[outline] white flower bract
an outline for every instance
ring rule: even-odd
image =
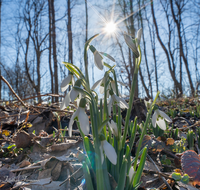
[[[166,124],[164,120],[169,121],[167,122],[172,122],[172,121],[169,116],[164,113],[164,112],[157,109],[156,111],[155,109],[155,111],[152,118],[152,123],[154,128],[156,128],[156,123],[162,130],[166,130]]]
[[[72,126],[76,117],[78,118],[78,122],[80,123],[80,127],[82,131],[85,135],[88,135],[89,133],[89,120],[87,114],[85,113],[85,109],[81,107],[79,107],[74,113],[71,118],[69,124],[68,129],[70,138],[72,135]]]

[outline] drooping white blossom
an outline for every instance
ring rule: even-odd
[[[156,128],[156,123],[162,130],[166,130],[166,125],[165,120],[169,122],[173,122],[172,121],[169,116],[164,113],[163,111],[156,109],[153,115],[152,120],[153,127]]]
[[[85,105],[86,105],[85,101],[83,105],[82,103],[83,97],[80,101],[80,103],[78,109],[75,111],[70,120],[68,128],[70,138],[72,135],[72,126],[74,122],[75,119],[77,119],[80,125],[80,127],[82,131],[85,135],[88,135],[89,133],[90,128],[89,127],[89,119],[86,113],[85,112]]]
[[[126,101],[122,98],[121,98],[114,94],[112,94],[108,104],[108,114],[111,115],[111,108],[113,104],[117,104],[121,109],[126,109],[124,108],[128,109],[129,107],[129,106]]]
[[[108,126],[109,126],[113,134],[117,137],[118,135],[118,129],[116,124],[112,119],[111,122],[108,122]]]
[[[117,155],[115,150],[113,146],[105,140],[101,141],[100,149],[101,155],[101,160],[103,164],[104,159],[103,150],[105,154],[112,164],[116,165],[117,161]]]

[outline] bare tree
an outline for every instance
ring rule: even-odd
[[[52,6],[51,0],[48,0],[48,6],[49,22],[49,68],[51,80],[51,92],[53,95],[54,91],[54,77],[51,63],[52,49],[52,9],[51,4]],[[52,102],[54,102],[54,98],[52,95]]]

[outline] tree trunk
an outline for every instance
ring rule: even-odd
[[[52,44],[51,40],[52,38],[52,34],[51,36],[52,32],[52,11],[51,4],[51,0],[48,0],[48,8],[49,14],[48,12],[49,16],[49,67],[51,79],[51,92],[53,95],[54,91],[54,80],[52,68],[51,63],[51,58]],[[52,95],[52,102],[54,102],[54,98]]]
[[[182,87],[180,83],[177,81],[175,72],[174,68],[172,71],[171,64],[171,63],[168,51],[161,39],[159,33],[157,24],[154,12],[153,3],[151,3],[151,9],[153,20],[153,21],[156,31],[157,38],[161,46],[164,51],[167,58],[168,67],[172,78],[176,87],[180,90],[178,91],[182,91]],[[170,43],[169,41],[168,45]],[[174,67],[174,64],[173,65]]]
[[[56,33],[55,18],[54,0],[51,0],[52,16],[52,35],[53,49],[53,53],[54,69],[54,79],[55,85],[54,83],[55,94],[58,94],[58,69],[57,60],[56,45]],[[58,102],[58,97],[55,97],[55,101]]]
[[[2,4],[2,0],[0,0],[0,77],[1,75],[1,10]],[[1,94],[2,88],[2,84],[0,79],[0,101],[2,99]]]
[[[135,38],[135,34],[134,21],[133,16],[134,15],[130,16],[130,32],[133,38]],[[137,80],[135,90],[134,97],[135,97],[137,98],[139,94],[138,83],[138,74],[137,76]],[[132,53],[133,57],[132,55],[133,68],[133,72],[132,73],[131,71],[132,77],[134,72],[135,66],[135,58],[133,54]],[[133,2],[132,0],[128,1],[130,2],[130,12],[132,15],[133,11]]]
[[[172,15],[173,18],[175,23],[176,23],[178,35],[180,50],[180,55],[183,59],[183,61],[185,65],[186,71],[187,73],[190,86],[192,95],[194,96],[194,88],[191,77],[189,69],[188,64],[187,56],[185,54],[183,48],[183,43],[181,33],[185,32],[183,31],[185,30],[181,31],[181,12],[182,14],[180,4],[179,5],[177,1],[176,4],[178,11],[178,16],[179,20],[177,19],[176,18],[174,11],[173,4],[172,0],[170,0],[170,3]],[[179,74],[183,75],[182,74],[182,73]],[[181,69],[180,73],[181,71],[182,71]]]

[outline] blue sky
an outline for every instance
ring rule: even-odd
[[[16,60],[16,55],[15,36],[16,30],[17,12],[19,8],[17,0],[10,1],[3,1],[2,10],[2,63],[12,68]],[[80,67],[83,63],[83,53],[85,34],[85,6],[83,2],[80,2],[73,6],[72,13],[73,50],[74,64]],[[96,1],[90,0],[88,3],[88,9],[89,27],[88,36],[89,38],[95,34],[101,32],[102,26],[102,17],[110,19],[112,10],[111,1],[105,0]],[[161,92],[173,87],[172,81],[166,61],[166,57],[161,48],[157,40],[156,41],[159,82],[159,89]],[[116,44],[116,40],[107,38],[105,40],[101,34],[92,44],[100,51],[108,53],[114,57],[117,65],[121,65],[121,59],[119,49]],[[61,65],[62,61],[67,60],[67,53],[64,59],[64,50],[67,45],[67,41],[66,18],[56,23],[58,56],[58,61]],[[48,67],[48,51],[44,51],[42,58],[41,72],[42,80],[42,93],[46,93],[50,91],[50,81]],[[167,38],[162,37],[167,34],[166,21],[164,15],[164,13],[159,5],[157,0],[153,1],[157,5],[155,8],[155,12],[157,16],[157,20],[160,34],[165,43],[166,43]],[[147,24],[144,20],[145,28],[144,26],[145,39],[148,51],[147,53],[150,70],[152,70],[152,79],[154,94],[155,96],[155,84],[154,69],[148,29]],[[95,81],[103,77],[104,71],[101,71],[96,68],[93,61],[93,56],[91,52],[89,52],[89,63],[90,83],[93,84],[92,68],[94,72]],[[66,11],[66,0],[55,0],[56,19],[62,18]],[[124,49],[127,49],[123,38],[122,33],[126,29],[123,21],[119,26],[120,30],[118,38],[123,45]],[[146,80],[148,84],[146,70],[143,57],[141,66],[143,74]],[[121,12],[119,8],[115,7],[114,14],[114,19],[116,19]],[[145,93],[140,82],[139,85],[140,96],[144,98]],[[191,57],[189,66],[191,72],[194,73],[194,65]],[[44,26],[44,31],[48,31],[48,21],[46,17],[43,21],[46,28]],[[188,84],[187,77],[184,77],[183,83],[187,89]],[[149,10],[149,19],[152,21],[150,14],[150,5],[146,5]],[[105,61],[112,65],[113,63],[105,58]],[[192,76],[194,83],[196,80],[195,75]],[[184,76],[186,76],[184,66],[183,67]],[[185,18],[185,25],[187,25],[187,18]],[[123,93],[127,93],[124,87],[123,89]],[[24,31],[24,40],[27,34]],[[134,7],[135,11],[137,11],[138,7]],[[63,75],[60,71],[60,75],[63,79]],[[21,62],[23,59],[23,55],[21,55]],[[65,68],[66,73],[67,75],[67,70]]]

